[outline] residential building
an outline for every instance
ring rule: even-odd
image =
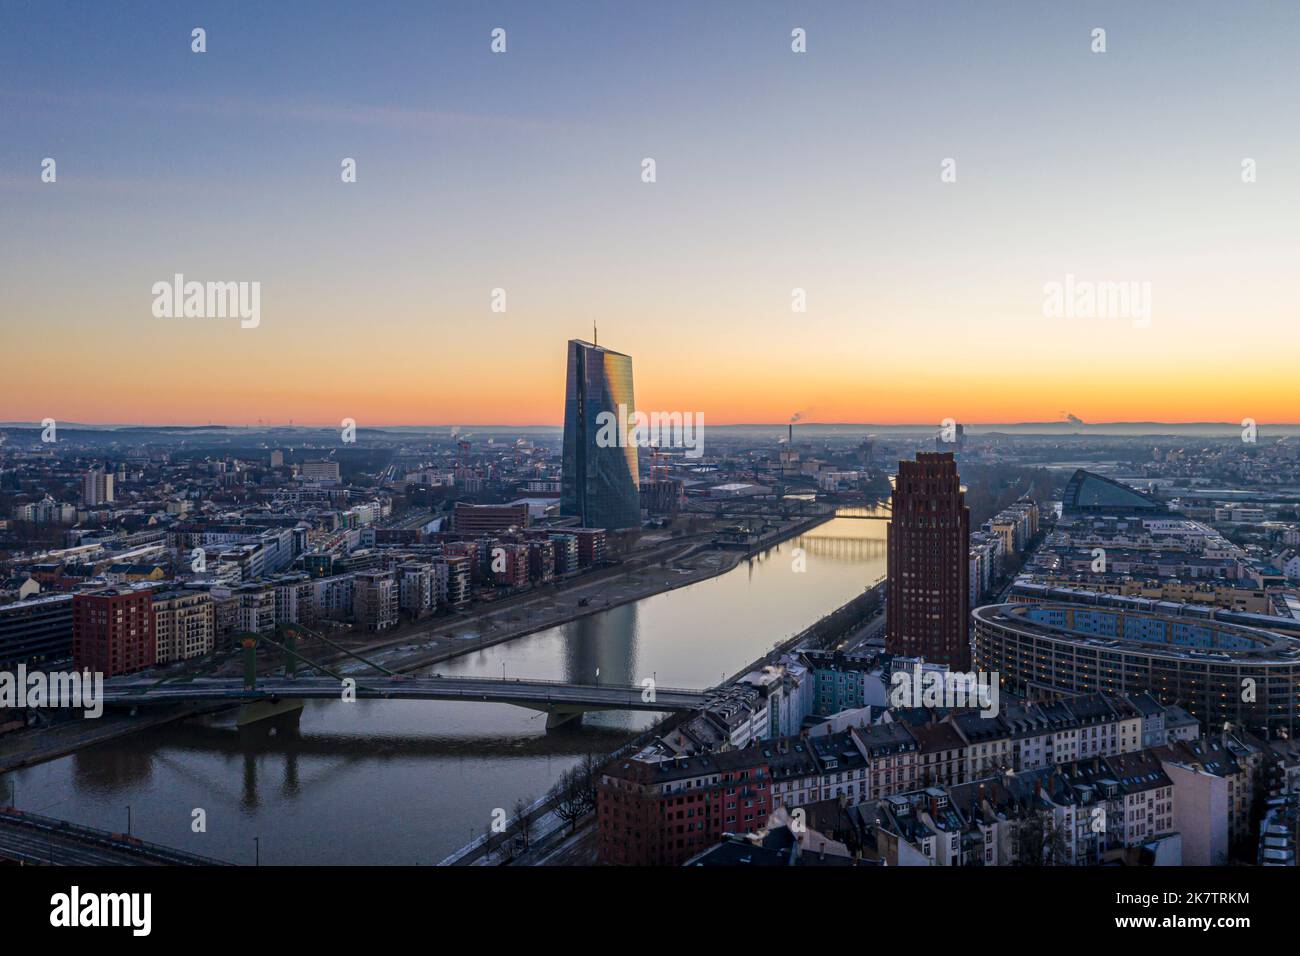
[[[392,571],[364,571],[356,573],[353,583],[353,617],[358,628],[369,633],[381,632],[399,624],[399,606],[400,594]]]
[[[187,590],[171,590],[154,593],[152,603],[156,649],[156,662],[161,664],[190,659],[210,654],[215,647],[215,620],[212,596],[205,591]]]
[[[114,475],[97,466],[92,468],[86,473],[83,483],[83,500],[86,506],[96,506],[113,502],[115,498],[114,489]]]
[[[597,788],[597,833],[599,857],[602,863],[624,865],[678,865],[720,840],[723,833],[750,833],[763,826],[771,811],[771,777],[767,761],[757,747],[652,762],[633,758],[615,760],[602,769]]]
[[[75,594],[73,598],[73,627],[72,644],[74,669],[101,673],[106,677],[135,672],[154,666],[156,659],[156,650],[151,589],[143,586],[138,588],[122,587]]]

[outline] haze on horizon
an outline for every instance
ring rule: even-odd
[[[566,342],[600,325],[600,342],[632,356],[639,408],[703,412],[707,423],[861,422],[1057,422],[1072,414],[1087,422],[1300,422],[1297,230],[1292,212],[1300,201],[1300,132],[1290,119],[1300,92],[1293,51],[1300,8],[1275,2],[1224,11],[1214,3],[960,4],[755,3],[735,11],[674,1],[649,8],[394,5],[380,18],[343,3],[288,3],[252,12],[218,5],[0,9],[0,296],[0,419],[113,423],[426,423],[560,425]],[[260,281],[262,321],[154,318],[150,287],[179,273],[201,281]],[[1045,318],[1044,285],[1065,278],[1151,283],[1151,320]],[[489,52],[490,30],[508,29],[508,53]],[[207,29],[208,53],[190,53],[193,26]],[[791,54],[790,29],[807,30],[808,53]],[[1107,29],[1107,53],[1089,52],[1090,30]],[[42,157],[58,160],[58,182],[40,182]],[[357,183],[339,181],[342,158],[357,159]],[[940,183],[941,161],[956,158],[957,182]],[[640,181],[642,158],[657,160],[657,182]],[[807,313],[791,312],[793,288],[807,290]],[[494,288],[508,292],[505,314],[489,311]],[[1258,163],[1258,182],[1241,182],[1242,159]]]
[[[1171,435],[1238,438],[1244,423],[1226,422],[1053,422],[986,423],[962,422],[968,435],[1010,434],[1023,436],[1156,437]],[[164,431],[186,433],[193,431],[236,431],[254,434],[291,433],[311,438],[313,432],[338,433],[341,422],[285,422],[264,420],[256,423],[220,422],[100,422],[56,421],[57,426],[65,432],[129,430],[133,432]],[[829,433],[843,436],[846,431],[863,430],[897,436],[934,434],[935,423],[902,423],[801,421],[707,424],[708,429],[739,433],[772,431],[782,443],[788,426],[795,424],[799,438],[824,437]],[[551,431],[562,432],[563,424],[525,424],[502,422],[470,423],[431,422],[406,424],[375,422],[356,422],[358,432],[415,433],[449,432],[450,437],[471,437],[484,433]],[[1263,440],[1300,437],[1300,423],[1257,423]],[[0,429],[41,430],[42,422],[0,421]]]

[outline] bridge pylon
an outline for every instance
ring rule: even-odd
[[[296,651],[297,630],[292,628],[285,628],[281,638],[284,663],[284,675],[288,678],[295,678],[298,659]]]
[[[565,707],[561,705],[551,705],[546,711],[546,719],[545,730],[550,731],[562,727],[577,727],[581,725],[586,708],[580,707]]]
[[[257,689],[257,650],[260,640],[258,635],[250,632],[239,636],[243,656],[244,684],[245,690],[253,691]],[[279,641],[267,637],[266,642],[274,647],[278,647],[282,653],[284,677],[294,678],[300,657],[296,650],[297,631],[287,628]]]
[[[248,634],[241,637],[241,645],[243,649],[244,679],[244,690],[256,690],[257,684],[257,659],[256,655],[257,643],[256,635]]]

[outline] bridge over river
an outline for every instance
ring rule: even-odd
[[[345,678],[300,675],[291,677],[260,676],[251,687],[244,679],[207,677],[163,682],[145,679],[118,678],[104,682],[103,701],[106,705],[127,706],[189,702],[276,703],[281,701],[366,699],[427,700],[506,703],[546,713],[548,728],[564,724],[588,711],[635,711],[650,712],[691,711],[703,707],[708,697],[704,690],[656,687],[652,684],[578,684],[551,680],[468,677],[424,677],[404,676]]]

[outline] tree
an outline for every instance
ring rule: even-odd
[[[514,817],[509,831],[513,837],[521,841],[525,852],[529,848],[534,829],[534,821],[528,812],[529,802],[521,798],[516,798],[513,807]],[[512,855],[513,853],[513,840],[512,842]]]
[[[1065,865],[1069,863],[1067,836],[1050,810],[1041,809],[1031,811],[1015,825],[1015,859],[1019,866],[1042,866]]]
[[[1045,840],[1045,865],[1066,865],[1070,864],[1069,842],[1067,833],[1054,814],[1045,814],[1044,822],[1046,827]]]
[[[576,831],[577,821],[595,810],[597,784],[600,766],[594,755],[587,753],[579,763],[563,772],[551,790],[549,795],[554,803],[554,812]]]
[[[554,803],[554,811],[559,818],[575,830],[577,822],[587,811],[586,802],[581,783],[581,776],[577,768],[569,768],[563,772],[550,791],[550,796]]]

